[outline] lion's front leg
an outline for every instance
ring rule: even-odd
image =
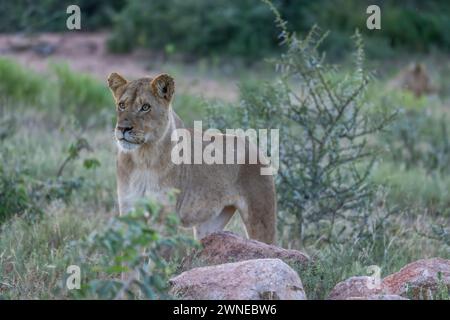
[[[139,198],[139,195],[128,187],[127,185],[119,185],[118,190],[118,198],[119,212],[120,216],[124,215],[134,210],[135,208],[136,203]]]

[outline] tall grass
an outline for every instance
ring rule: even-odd
[[[0,96],[4,99],[13,100],[15,104],[19,102],[24,103],[37,103],[42,96],[42,93],[45,89],[45,82],[42,76],[29,70],[21,66],[10,59],[0,58],[0,73],[1,77],[0,84]]]
[[[1,226],[0,246],[2,254],[0,258],[0,297],[10,299],[36,299],[65,298],[58,291],[67,268],[66,251],[67,244],[80,238],[93,230],[101,219],[102,215],[87,214],[75,209],[54,206],[46,209],[46,214],[41,220],[31,223],[25,219],[18,217]]]
[[[375,167],[373,174],[372,179],[376,184],[388,186],[389,192],[389,197],[390,201],[403,208],[412,208],[416,210],[420,208],[427,212],[441,216],[450,217],[450,176],[440,174],[437,172],[429,173],[424,168],[416,167],[407,169],[399,163],[389,162],[384,162]]]
[[[63,112],[67,112],[78,115],[79,118],[85,121],[94,115],[92,114],[104,109],[109,108],[113,111],[114,101],[109,91],[104,84],[86,74],[80,74],[73,72],[66,64],[53,64],[50,69],[55,77],[55,84],[57,84],[58,100],[57,102]]]
[[[88,123],[90,118],[94,116],[98,119],[101,112],[107,108],[112,108],[113,104],[113,100],[107,87],[95,79],[88,75],[74,72],[65,64],[52,64],[48,71],[44,73],[38,73],[29,69],[25,69],[17,63],[10,59],[0,58],[0,74],[2,74],[0,85],[1,100],[3,105],[8,104],[16,106],[21,105],[31,108],[37,108],[48,111],[49,114],[53,113],[54,118],[63,114],[65,115],[70,114],[84,124]]]

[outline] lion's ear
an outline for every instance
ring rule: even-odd
[[[425,68],[423,64],[419,63],[416,63],[414,67],[414,73],[419,74],[423,72],[424,72]]]
[[[174,80],[172,77],[167,74],[161,74],[151,81],[151,89],[153,93],[168,102],[170,102],[173,96],[175,87]]]
[[[118,89],[122,88],[127,82],[127,80],[117,73],[111,73],[108,77],[107,82],[108,80],[108,85],[112,92],[115,98],[118,98],[119,94],[121,90]]]

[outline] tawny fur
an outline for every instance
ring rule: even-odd
[[[171,141],[172,132],[178,128],[184,128],[183,122],[172,109],[171,103],[174,92],[174,81],[169,75],[163,74],[154,79],[143,78],[129,82],[115,72],[108,77],[108,84],[116,101],[117,119],[115,134],[119,147],[117,163],[117,174],[119,209],[121,214],[132,210],[137,200],[143,197],[152,197],[163,202],[167,200],[167,193],[173,189],[179,190],[175,207],[183,226],[193,227],[197,238],[201,238],[213,232],[222,230],[238,209],[244,223],[249,237],[267,243],[276,243],[276,197],[273,176],[260,174],[260,169],[265,166],[259,162],[255,164],[184,164],[175,165],[171,160],[171,153],[176,142]],[[246,156],[257,147],[247,140],[234,136],[235,143],[245,143]],[[145,112],[141,109],[144,104],[149,104],[150,110]],[[202,134],[191,130],[192,135]],[[210,142],[202,142],[204,147]]]
[[[421,97],[423,95],[430,94],[436,92],[437,88],[433,85],[432,85],[430,77],[426,67],[422,64],[418,63],[413,63],[406,68],[401,71],[395,78],[388,83],[388,87],[394,89],[402,89],[410,91],[417,97]]]

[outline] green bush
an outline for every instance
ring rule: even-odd
[[[315,22],[325,29],[331,31],[329,40],[323,48],[333,56],[344,56],[352,45],[348,37],[356,28],[360,30],[366,38],[368,55],[375,57],[384,58],[394,55],[392,49],[403,51],[426,52],[434,47],[438,47],[446,51],[450,50],[450,38],[444,30],[450,26],[450,18],[446,13],[450,8],[449,3],[444,1],[420,1],[414,0],[402,3],[391,1],[381,1],[340,0],[336,1],[317,1],[313,9]],[[381,31],[366,29],[366,8],[373,3],[381,8]]]
[[[254,56],[262,57],[269,50],[276,46],[276,35],[272,22],[272,17],[264,4],[253,0],[245,0],[237,2],[232,2],[225,0],[214,1],[178,0],[156,0],[154,1],[129,1],[124,9],[116,19],[113,37],[110,42],[110,48],[114,51],[127,51],[136,46],[145,46],[163,50],[170,47],[172,52],[176,51],[205,55],[224,53],[233,55]],[[257,29],[261,36],[254,36]]]
[[[33,104],[38,102],[45,87],[45,82],[42,78],[43,76],[21,66],[10,59],[0,58],[0,96],[3,101],[9,101],[15,104],[23,103],[24,104],[28,103]]]
[[[30,1],[18,0],[20,1],[1,1],[2,9],[0,13],[0,33],[9,32],[32,32],[55,31],[67,31],[66,24],[67,15],[66,10],[69,5],[75,4],[79,6],[82,14],[82,30],[88,30],[92,31],[111,24],[111,18],[114,12],[121,9],[126,0],[79,0],[75,1],[67,0],[52,0]]]
[[[106,1],[80,0],[76,4],[80,6],[82,14],[82,30],[92,31],[112,26],[113,30],[110,47],[113,51],[120,52],[127,51],[139,46],[154,48],[170,54],[176,52],[207,56],[216,55],[234,55],[252,59],[264,57],[268,54],[279,51],[278,42],[278,33],[272,22],[272,17],[267,7],[260,0],[245,0],[237,1],[217,0],[213,2],[208,0],[157,0],[145,1],[123,0]],[[393,50],[426,52],[435,47],[446,51],[450,50],[450,36],[446,30],[450,29],[449,5],[448,1],[436,0],[425,1],[413,0],[402,3],[392,1],[346,0],[331,1],[327,0],[299,0],[295,1],[273,0],[274,4],[288,21],[290,30],[304,35],[315,23],[331,33],[328,41],[323,47],[332,57],[345,57],[353,47],[349,37],[357,27],[367,38],[367,49],[369,55],[382,58],[391,55]],[[72,1],[45,0],[40,2],[26,1],[4,1],[0,15],[0,32],[19,32],[66,31],[66,8]],[[373,3],[381,7],[382,31],[366,29],[366,8]]]
[[[221,0],[212,2],[207,0],[154,0],[150,1],[128,1],[121,12],[115,17],[114,32],[110,42],[110,47],[113,51],[124,52],[138,46],[154,48],[168,53],[181,52],[196,55],[231,55],[249,58],[261,58],[271,53],[279,51],[278,40],[279,34],[272,22],[272,17],[266,5],[259,0],[249,0],[233,1]],[[358,28],[367,38],[369,56],[385,57],[398,49],[425,52],[436,46],[447,51],[450,49],[450,37],[446,31],[450,26],[450,17],[446,13],[450,8],[448,2],[438,1],[410,1],[404,5],[391,1],[324,0],[314,1],[302,0],[296,1],[274,0],[273,3],[287,20],[289,30],[304,34],[315,24],[331,32],[328,41],[322,45],[329,55],[336,57],[345,57],[352,48],[352,42],[349,38]],[[381,7],[382,31],[374,31],[366,29],[366,8],[373,3]]]
[[[85,272],[85,282],[80,291],[74,294],[79,297],[84,297],[106,299],[132,299],[136,298],[157,299],[164,299],[171,298],[168,293],[168,279],[176,270],[178,266],[174,261],[180,261],[182,253],[197,244],[193,239],[179,232],[179,219],[177,215],[155,201],[145,201],[138,205],[134,211],[119,217],[112,218],[104,229],[92,233],[82,241],[68,247],[70,260],[77,259]],[[125,279],[120,280],[121,273],[127,273]],[[73,251],[80,253],[78,257],[74,256]]]
[[[74,194],[87,184],[82,176],[74,176],[68,177],[63,175],[63,171],[69,163],[74,161],[79,158],[82,150],[91,148],[83,137],[78,137],[74,143],[69,144],[66,157],[61,163],[58,168],[53,168],[53,174],[38,178],[25,160],[17,155],[16,147],[12,141],[14,136],[10,133],[2,141],[2,153],[0,156],[0,224],[14,216],[22,215],[31,220],[39,218],[48,204],[56,200],[59,200],[65,203],[70,203]],[[83,163],[84,169],[89,170],[94,169],[101,164],[96,158],[86,158]]]
[[[55,200],[61,200],[67,203],[70,202],[75,191],[79,190],[84,184],[83,178],[79,177],[61,178],[63,177],[52,177],[42,180],[37,179],[31,176],[28,170],[21,168],[21,164],[16,164],[16,166],[6,170],[4,166],[0,164],[0,224],[15,216],[23,216],[31,221],[38,219],[43,213],[44,206]]]
[[[206,104],[204,100],[197,96],[186,94],[180,93],[175,96],[173,103],[173,107],[175,111],[181,118],[184,122],[187,127],[193,127],[193,122],[199,119],[202,119],[205,115]]]
[[[29,182],[30,181],[26,173],[16,168],[12,170],[6,170],[1,163],[0,166],[0,224],[4,222],[13,216],[18,215],[29,215],[34,217],[40,215],[42,212],[38,205],[37,201],[32,197]]]
[[[221,129],[233,127],[279,129],[280,143],[280,167],[276,176],[279,211],[279,229],[291,242],[321,239],[332,242],[339,231],[335,228],[340,220],[364,219],[362,208],[370,201],[371,188],[368,179],[375,156],[366,144],[369,136],[385,127],[391,115],[380,112],[367,114],[368,105],[364,93],[370,77],[362,70],[363,53],[360,37],[356,36],[357,49],[355,71],[344,78],[336,77],[335,67],[327,65],[317,48],[324,38],[315,29],[303,40],[285,30],[285,22],[277,15],[277,21],[281,28],[286,51],[280,58],[273,61],[280,72],[278,79],[256,87],[241,87],[242,102],[230,112],[220,108],[211,110],[213,125]]]
[[[10,59],[0,58],[0,73],[2,76],[0,79],[0,99],[3,108],[8,108],[9,105],[22,106],[44,109],[48,111],[48,115],[58,116],[68,114],[73,116],[84,125],[96,120],[106,118],[110,119],[113,114],[109,112],[102,113],[103,110],[110,110],[114,104],[113,99],[106,85],[95,79],[89,75],[75,72],[69,68],[67,64],[52,64],[50,70],[45,73],[39,73],[21,66],[16,62]]]
[[[108,108],[111,109],[114,104],[113,99],[106,85],[94,79],[90,75],[77,73],[70,70],[68,66],[64,64],[52,64],[52,70],[56,77],[55,81],[56,81],[58,92],[58,101],[61,111],[70,113],[77,116],[78,119],[85,122],[94,115],[97,111]]]

